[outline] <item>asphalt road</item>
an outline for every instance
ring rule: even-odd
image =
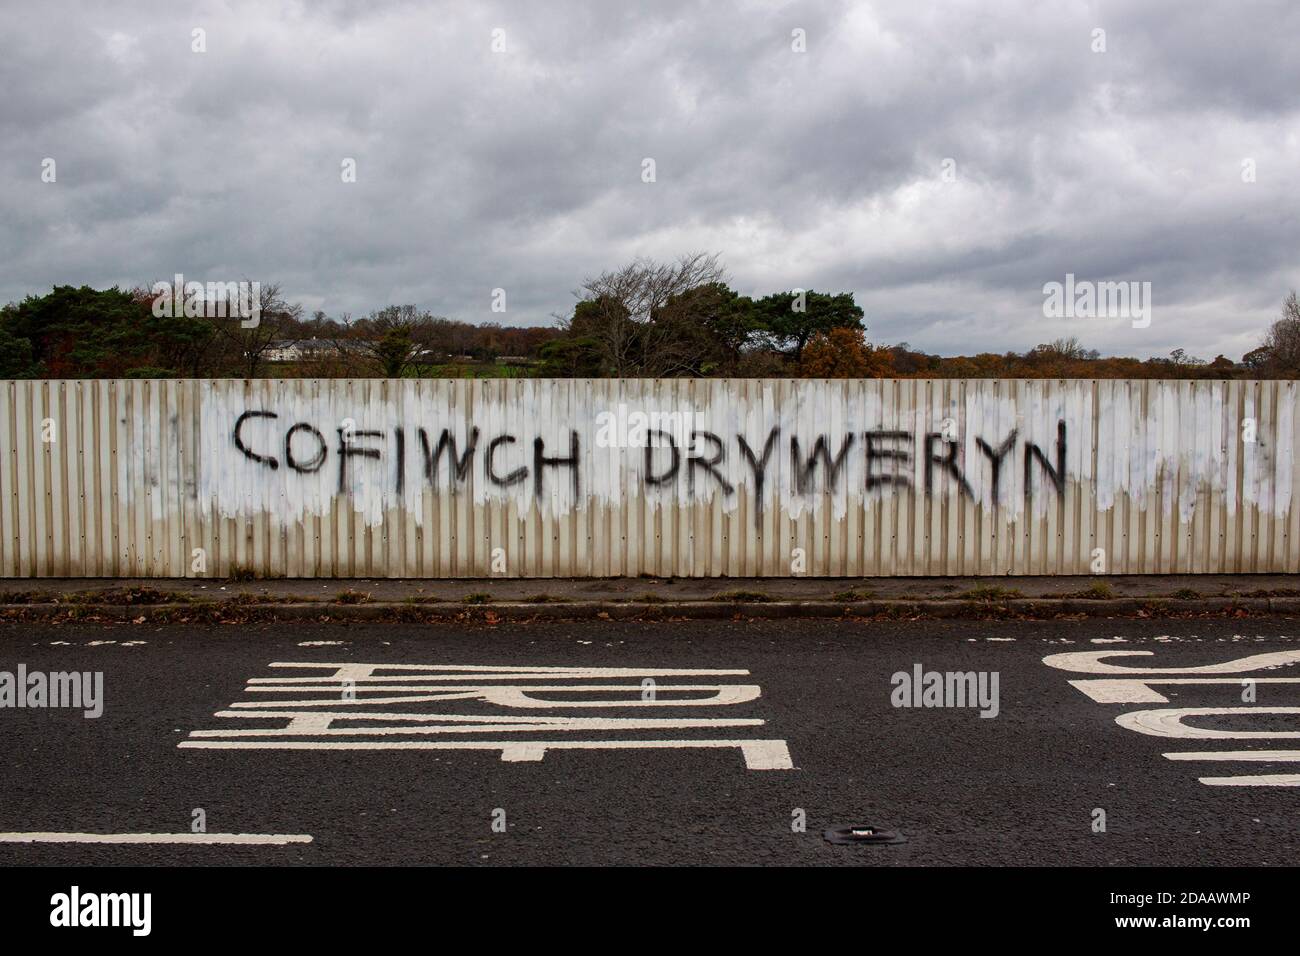
[[[1296,786],[1208,786],[1197,777],[1296,772],[1297,764],[1174,761],[1163,753],[1287,747],[1287,739],[1168,739],[1119,726],[1116,715],[1161,705],[1099,703],[1068,682],[1089,677],[1044,665],[1046,655],[1093,651],[1152,651],[1152,657],[1117,659],[1122,666],[1187,667],[1300,648],[1296,621],[1088,621],[1053,623],[848,623],[821,621],[506,626],[8,627],[0,631],[0,671],[101,671],[105,712],[96,720],[69,709],[0,709],[0,832],[186,833],[200,808],[209,833],[312,835],[312,842],[282,845],[129,845],[0,843],[0,864],[799,864],[1294,865],[1300,861]],[[480,680],[502,690],[441,701],[410,701],[411,690],[374,690],[401,670],[356,679],[356,703],[335,686],[315,687],[336,669],[272,668],[272,662],[631,668],[633,676],[484,674]],[[892,674],[925,670],[998,674],[998,716],[982,719],[972,707],[894,707]],[[1225,683],[1161,685],[1168,707],[1300,706],[1300,684],[1258,684],[1255,704],[1243,704],[1239,675]],[[363,749],[400,742],[658,741],[653,749]],[[456,714],[516,724],[579,717],[585,726],[459,731],[446,719],[437,734],[384,713]],[[858,822],[896,829],[908,842],[890,846],[830,846],[821,835],[826,827]],[[1285,730],[1295,714],[1199,716],[1185,722],[1207,728]],[[218,717],[237,704],[300,709],[299,733],[286,733],[287,717]],[[352,734],[313,734],[312,713],[379,712],[379,718],[329,723]],[[645,719],[763,721],[723,727],[607,724]],[[644,686],[637,669],[725,669],[749,674],[659,676]],[[616,685],[633,690],[511,692],[510,687]],[[325,743],[315,750],[248,747],[285,741]],[[311,678],[254,691],[249,679]],[[671,741],[732,740],[713,747],[665,746]],[[177,746],[236,740],[237,749]],[[1259,678],[1300,674],[1285,669],[1255,672]],[[777,741],[744,750],[736,740]],[[236,736],[228,731],[257,728],[270,734]],[[614,702],[616,707],[574,707],[574,703]],[[407,671],[422,688],[434,678]],[[718,694],[736,703],[698,703]],[[792,766],[780,769],[782,740]],[[791,830],[802,810],[807,832]]]

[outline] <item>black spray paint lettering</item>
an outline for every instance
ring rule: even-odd
[[[1059,495],[1064,491],[1066,452],[1066,423],[1060,419],[1057,429],[1056,456],[1057,460],[1056,469],[1052,468],[1043,452],[1034,444],[1027,441],[1025,445],[1026,454],[1024,465],[1024,485],[1026,498],[1032,495],[1032,464],[1035,459],[1039,461]]]
[[[463,455],[459,453],[457,440],[449,429],[443,429],[436,445],[431,453],[428,431],[422,427],[417,430],[424,461],[424,474],[429,484],[436,487],[438,464],[445,451],[449,454],[449,485],[453,493],[459,484],[464,482],[469,475],[479,439],[480,431],[476,426],[471,428],[466,449]]]
[[[659,486],[669,484],[675,480],[680,469],[681,457],[675,441],[671,434],[658,429],[647,432],[648,440],[645,445],[643,478],[646,483],[652,486]],[[656,474],[654,466],[654,452],[656,447],[667,447],[670,453],[670,466],[664,471]]]
[[[687,461],[687,471],[688,489],[693,495],[695,488],[695,473],[698,468],[712,476],[727,495],[734,493],[734,487],[717,467],[725,458],[725,447],[721,438],[712,432],[696,430],[691,432],[692,452]],[[698,448],[700,439],[704,439],[711,446],[712,456],[707,458],[696,453],[694,449]]]
[[[543,482],[544,469],[549,467],[558,469],[567,467],[570,471],[572,492],[575,501],[580,494],[579,439],[577,430],[570,430],[570,455],[566,457],[547,457],[544,453],[544,439],[539,436],[534,439],[534,495],[540,499],[544,491]]]
[[[1003,443],[995,449],[982,438],[976,437],[975,441],[978,449],[989,459],[991,472],[991,502],[996,508],[1000,503],[1000,479],[1002,466],[1005,458],[1014,449],[1018,433],[1018,429],[1013,429]]]
[[[727,495],[734,493],[734,487],[718,467],[726,458],[724,441],[712,432],[695,430],[690,433],[690,443],[691,451],[686,460],[687,468],[686,473],[688,488],[693,494],[696,486],[696,470],[702,470],[713,477]],[[675,481],[681,470],[681,453],[672,434],[660,430],[650,430],[644,452],[643,478],[647,484],[654,486],[666,485]],[[655,447],[669,449],[669,464],[664,471],[655,471]],[[707,457],[697,452],[702,440],[711,446],[711,454]]]
[[[722,437],[710,431],[693,430],[683,470],[683,454],[670,433],[652,429],[645,449],[641,481],[650,488],[672,485],[685,473],[689,493],[695,494],[698,471],[707,475],[726,496],[737,492],[726,471],[728,446]],[[582,454],[579,431],[570,429],[567,454],[548,455],[543,437],[533,437],[531,463],[526,461],[503,473],[518,438],[509,432],[496,435],[487,444],[482,458],[484,479],[497,488],[511,488],[531,478],[534,497],[546,494],[546,470],[568,471],[568,483],[575,501],[581,493]],[[792,491],[799,495],[834,492],[839,486],[858,433],[844,433],[833,456],[831,437],[824,433],[816,435],[806,457],[799,436],[789,437]],[[915,434],[905,430],[876,429],[864,431],[865,491],[891,487],[910,487]],[[472,474],[481,438],[480,429],[471,425],[463,451],[451,428],[442,428],[435,444],[424,426],[417,429],[424,481],[437,489],[441,459],[447,455],[447,488],[454,493]],[[959,442],[944,442],[941,432],[924,433],[924,494],[937,494],[936,473],[970,499],[976,497],[963,469]],[[285,431],[281,448],[288,472],[313,475],[324,467],[331,452],[322,431],[309,422],[299,421]],[[1053,458],[1033,441],[1024,441],[1024,490],[1027,498],[1033,495],[1035,463],[1057,494],[1063,493],[1066,479],[1067,431],[1065,420],[1059,420]],[[379,440],[388,437],[385,431],[338,429],[338,493],[350,492],[349,472],[355,469],[354,458],[379,462],[389,449]],[[756,522],[763,513],[769,468],[781,436],[779,427],[772,427],[758,454],[743,434],[736,434],[736,444],[752,476]],[[234,448],[248,460],[276,472],[280,459],[253,446],[265,447],[265,437],[257,442],[255,420],[278,421],[279,413],[257,408],[238,415],[231,436]],[[1018,431],[1014,429],[996,446],[977,435],[974,443],[980,454],[974,465],[987,461],[992,503],[999,504],[1004,465],[1017,446]],[[406,428],[398,425],[391,434],[395,489],[400,496],[406,488]],[[667,461],[656,453],[656,449],[667,449]]]
[[[581,491],[581,446],[578,432],[570,429],[568,455],[547,456],[544,438],[536,437],[533,442],[533,468],[522,465],[502,476],[497,469],[497,457],[503,446],[516,444],[519,439],[508,433],[497,436],[489,444],[484,459],[485,477],[497,487],[510,487],[534,476],[534,493],[539,496],[544,493],[544,477],[546,469],[569,470],[569,483],[575,498]],[[480,439],[480,429],[472,427],[463,454],[451,429],[443,429],[436,444],[431,446],[429,431],[422,427],[416,430],[422,453],[424,475],[429,484],[436,486],[440,461],[444,453],[448,456],[449,487],[454,490],[469,477]],[[330,450],[322,432],[309,422],[296,422],[286,430],[283,441],[284,459],[289,470],[299,474],[311,474],[322,470],[328,458]],[[341,495],[350,492],[350,459],[360,458],[376,461],[383,459],[385,449],[365,440],[384,439],[388,433],[378,430],[357,430],[339,427],[336,453],[339,461],[337,486]],[[231,436],[235,449],[248,459],[274,471],[281,467],[278,457],[254,450],[246,434],[246,424],[255,419],[278,420],[278,413],[265,410],[246,410],[237,417]],[[400,495],[405,491],[406,471],[406,428],[397,426],[392,433],[395,490]]]
[[[513,435],[503,434],[493,439],[488,446],[486,456],[486,473],[489,480],[498,487],[509,487],[527,479],[529,473],[527,466],[520,466],[503,477],[498,475],[495,466],[495,457],[500,446],[507,444],[514,444],[517,440]]]
[[[279,462],[272,456],[262,456],[250,450],[243,441],[242,434],[243,426],[249,418],[259,418],[278,419],[277,413],[261,410],[249,410],[242,413],[237,419],[234,427],[233,436],[234,445],[242,453],[254,461],[268,465],[273,471],[279,468]]]
[[[339,438],[338,452],[340,459],[338,486],[339,494],[346,494],[349,490],[347,475],[349,459],[353,457],[363,457],[377,460],[381,458],[381,453],[378,448],[358,446],[353,441],[357,438],[384,438],[384,432],[375,430],[354,430],[349,433],[348,429],[340,427],[337,431]]]
[[[284,455],[286,465],[291,469],[299,473],[313,473],[319,470],[324,465],[328,452],[326,440],[320,431],[310,424],[305,422],[298,422],[285,432]],[[299,432],[307,432],[315,439],[317,446],[315,455],[309,460],[305,462],[299,461],[293,450],[293,437]]]
[[[815,491],[815,473],[819,460],[824,464],[827,477],[824,484],[825,490],[830,491],[835,488],[839,474],[855,436],[848,433],[842,441],[839,452],[832,461],[826,435],[819,435],[816,439],[811,453],[805,462],[801,456],[800,445],[797,436],[792,436],[790,444],[792,470],[795,480],[795,492],[802,495]]]
[[[755,491],[755,521],[759,524],[763,510],[765,477],[768,464],[779,437],[779,428],[773,426],[763,447],[761,458],[757,457],[743,435],[737,435],[739,446],[749,465],[753,474]]]
[[[864,433],[866,465],[866,489],[870,491],[885,486],[899,485],[910,486],[912,481],[908,475],[899,471],[888,473],[883,471],[886,463],[894,462],[897,470],[911,462],[911,453],[905,446],[912,441],[912,433],[907,431],[879,429]],[[900,443],[905,447],[896,447],[894,443]]]
[[[925,490],[927,495],[933,494],[933,474],[935,465],[940,465],[957,483],[962,493],[972,500],[975,496],[957,462],[958,446],[956,441],[944,442],[942,432],[931,432],[926,435],[926,456],[924,472]],[[936,455],[935,448],[936,443],[947,445],[946,454]]]

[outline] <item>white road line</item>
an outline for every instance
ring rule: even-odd
[[[529,733],[642,730],[763,726],[764,720],[752,718],[722,719],[689,718],[660,720],[563,718],[519,723],[503,723],[488,719],[480,723],[422,723],[417,726],[332,727],[330,722],[352,719],[353,714],[342,715],[313,713],[299,716],[254,712],[220,712],[217,716],[292,717],[286,726],[273,728],[235,729],[204,729],[192,731],[189,736],[193,738],[322,736],[361,736],[510,733],[515,732]],[[398,718],[408,718],[412,715],[393,715]],[[370,715],[380,719],[386,715]]]
[[[681,717],[653,718],[622,718],[533,715],[476,715],[388,712],[348,712],[339,714],[282,709],[277,705],[258,701],[259,710],[226,710],[215,712],[215,717],[267,719],[290,719],[300,722],[314,721],[325,727],[336,721],[395,721],[476,725],[519,725],[526,728],[541,727],[612,730],[633,729],[726,726],[760,726],[766,722],[760,718],[697,718]]]
[[[353,699],[339,698],[341,686],[248,686],[245,692],[282,693],[319,693],[337,696],[326,699],[295,700],[278,702],[279,706],[294,707],[317,706],[351,706],[357,703],[386,703],[406,701],[424,702],[469,699],[481,700],[499,706],[523,709],[588,708],[630,708],[704,706],[727,706],[756,700],[762,695],[759,685],[662,685],[657,686],[654,698],[637,697],[621,700],[548,700],[532,696],[538,692],[582,694],[616,692],[641,695],[645,691],[641,685],[547,685],[516,687],[488,685],[455,687],[370,685],[356,688],[357,694]],[[667,699],[668,693],[712,691],[713,697]],[[361,691],[399,693],[404,697],[362,697]],[[236,702],[231,707],[266,707],[266,703]],[[432,692],[431,697],[420,692]]]
[[[748,676],[749,670],[742,669],[625,668],[607,667],[474,665],[406,664],[370,663],[272,662],[268,666],[278,668],[312,668],[337,670],[339,674],[322,678],[278,678],[291,680],[304,679],[361,679],[377,670],[391,670],[439,672],[463,672],[466,677],[480,677],[513,674],[524,676],[542,676],[582,678],[605,677],[715,676]]]
[[[545,672],[500,672],[496,671],[447,673],[425,672],[398,674],[374,674],[368,667],[364,672],[358,670],[353,677],[350,673],[290,677],[286,676],[249,678],[248,684],[329,684],[333,686],[348,682],[359,685],[371,682],[390,682],[450,681],[482,683],[486,681],[529,681],[542,679],[573,680],[588,680],[596,678],[692,677],[707,676],[749,676],[747,670],[720,670],[716,671],[674,670],[609,669],[611,673],[589,673],[590,669],[557,669]]]
[[[100,844],[206,844],[282,845],[294,843],[312,843],[312,835],[298,834],[243,834],[221,833],[95,833],[73,832],[9,832],[0,834],[0,843],[77,843]]]
[[[1204,777],[1198,778],[1200,783],[1212,786],[1265,786],[1300,787],[1300,775],[1277,774],[1271,775],[1238,776],[1222,777]]]
[[[742,751],[748,770],[786,770],[794,768],[785,740],[684,740],[541,741],[385,741],[379,742],[331,741],[211,741],[185,740],[178,743],[178,748],[217,749],[334,750],[499,750],[503,761],[512,762],[541,760],[547,750],[587,750],[737,748]]]
[[[640,693],[643,689],[643,684],[533,684],[523,687],[501,687],[476,681],[452,686],[441,685],[377,684],[353,682],[357,692],[416,693],[464,693],[500,689],[516,694],[537,691],[560,692],[589,692],[594,691]],[[324,693],[338,695],[347,682],[315,682],[311,684],[285,684],[278,680],[267,683],[255,683],[255,679],[250,679],[244,691],[267,693]],[[656,692],[675,691],[687,691],[696,692],[725,690],[735,688],[757,688],[757,685],[727,684],[656,684]],[[712,698],[684,700],[683,703],[709,702]]]
[[[1246,761],[1269,762],[1300,762],[1300,750],[1248,750],[1242,751],[1173,752],[1163,754],[1167,759],[1185,761]]]

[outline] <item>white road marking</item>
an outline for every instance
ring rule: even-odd
[[[333,676],[251,678],[248,683],[266,683],[376,680],[456,680],[468,677],[489,677],[493,680],[508,679],[505,675],[515,675],[516,679],[526,679],[541,676],[552,678],[617,678],[679,676],[747,676],[749,671],[744,669],[625,668],[560,666],[440,665],[410,664],[306,662],[272,662],[269,666],[274,668],[327,669],[337,671]],[[374,676],[376,670],[424,672],[410,677],[392,675]]]
[[[273,742],[184,740],[177,745],[182,748],[209,749],[344,750],[500,750],[503,762],[540,761],[548,750],[686,749],[739,748],[743,754],[747,770],[786,770],[794,768],[785,740],[739,740],[683,739],[676,740],[541,741],[377,741],[373,742],[331,741],[279,741]]]
[[[312,843],[312,835],[298,834],[244,834],[222,833],[96,833],[74,832],[0,832],[0,843],[83,843],[108,844],[209,844],[284,845],[294,843]]]
[[[763,718],[689,716],[690,708],[717,708],[752,702],[761,696],[760,685],[745,683],[673,683],[665,678],[747,677],[748,669],[390,664],[375,663],[275,662],[272,667],[327,671],[318,675],[250,678],[244,692],[267,697],[235,702],[214,716],[283,721],[276,727],[194,730],[178,747],[210,749],[350,750],[496,750],[508,762],[541,760],[547,750],[739,748],[749,769],[794,769],[784,740],[702,739],[621,740],[617,738],[550,740],[393,740],[384,738],[451,735],[552,734],[601,736],[630,731],[730,730],[763,727]],[[582,716],[581,711],[591,708],[612,708],[643,713],[648,708],[669,708],[681,716]],[[446,713],[456,707],[439,706],[436,712],[423,712],[421,704],[446,705],[453,702],[492,705],[505,713]]]
[[[1300,762],[1300,750],[1250,750],[1246,751],[1217,751],[1164,753],[1166,759],[1182,761]],[[1211,786],[1300,786],[1300,774],[1260,774],[1256,775],[1240,775],[1221,777],[1198,777],[1200,783]]]
[[[1248,761],[1271,762],[1300,762],[1300,750],[1247,750],[1243,751],[1213,751],[1164,753],[1165,757],[1171,760],[1188,761]]]
[[[1049,655],[1042,662],[1054,668],[1080,673],[1095,674],[1113,674],[1133,676],[1139,674],[1234,674],[1279,667],[1300,662],[1300,649],[1259,654],[1215,664],[1190,667],[1160,668],[1140,667],[1124,667],[1104,662],[1103,658],[1117,657],[1154,656],[1153,651],[1093,651],[1071,652]]]
[[[1224,678],[1105,678],[1070,680],[1070,684],[1097,702],[1112,704],[1137,703],[1169,703],[1168,698],[1154,689],[1149,685],[1228,685],[1238,688],[1242,687],[1242,678],[1226,677]],[[1300,677],[1294,678],[1249,678],[1256,684],[1300,684]]]
[[[1200,783],[1211,786],[1271,786],[1294,787],[1300,786],[1300,775],[1282,774],[1256,775],[1221,777],[1198,777]]]
[[[1256,654],[1215,664],[1186,667],[1126,667],[1108,662],[1113,658],[1154,656],[1152,651],[1095,651],[1054,654],[1042,659],[1048,666],[1077,673],[1125,676],[1072,680],[1068,683],[1094,701],[1105,704],[1145,704],[1170,702],[1156,687],[1218,685],[1240,687],[1245,683],[1275,685],[1300,684],[1300,678],[1280,677],[1244,678],[1240,675],[1261,670],[1274,670],[1300,663],[1300,650]],[[1246,730],[1219,730],[1188,725],[1184,720],[1195,717],[1271,715],[1300,715],[1300,707],[1197,707],[1144,709],[1120,714],[1114,718],[1119,726],[1147,735],[1177,739],[1300,739],[1300,731]],[[1300,750],[1237,750],[1164,753],[1165,758],[1177,761],[1259,762],[1300,762]],[[1203,785],[1231,787],[1300,787],[1300,774],[1248,774],[1233,776],[1197,778]],[[1157,675],[1191,675],[1195,674],[1237,675],[1229,677],[1166,677]]]
[[[1119,715],[1115,719],[1120,726],[1148,735],[1184,739],[1255,739],[1266,738],[1289,739],[1300,738],[1300,731],[1228,731],[1188,726],[1182,722],[1184,718],[1194,716],[1218,716],[1264,714],[1300,714],[1300,707],[1240,707],[1218,708],[1209,707],[1205,708],[1175,708],[1135,711]]]
[[[610,731],[752,726],[761,726],[765,721],[754,718],[717,719],[707,718],[607,718],[487,716],[368,713],[325,714],[313,712],[271,711],[221,711],[215,717],[291,718],[286,727],[227,730],[195,730],[191,737],[240,737],[301,735],[320,736],[346,736],[581,731]],[[428,725],[412,727],[332,727],[331,722],[354,719],[417,722]]]
[[[605,685],[550,684],[529,686],[525,688],[490,685],[439,686],[367,685],[356,687],[357,697],[346,702],[340,697],[341,685],[305,686],[297,685],[286,687],[259,685],[246,688],[249,692],[278,693],[317,693],[333,695],[339,699],[280,701],[281,706],[335,706],[360,702],[400,702],[405,700],[426,701],[476,699],[506,707],[551,709],[572,707],[576,708],[664,706],[723,706],[747,702],[758,698],[762,692],[758,685],[658,685],[654,699],[642,700],[643,686],[639,684]],[[545,700],[532,696],[533,692],[566,693],[620,693],[635,695],[633,699],[583,701],[577,700]],[[360,697],[362,692],[398,692],[404,695],[431,692],[431,696],[408,696],[384,698]],[[665,699],[667,692],[713,692],[713,696],[683,699]],[[266,707],[264,702],[238,702],[231,706]]]

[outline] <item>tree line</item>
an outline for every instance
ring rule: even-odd
[[[447,377],[466,375],[553,377],[1078,378],[1300,378],[1300,302],[1293,291],[1259,345],[1236,361],[1220,355],[1206,362],[1179,349],[1162,358],[1103,357],[1071,336],[1018,352],[944,356],[913,349],[907,344],[875,345],[868,340],[863,311],[851,294],[794,289],[751,298],[731,289],[717,256],[697,252],[667,263],[642,259],[586,279],[575,293],[575,306],[546,328],[459,321],[434,315],[413,305],[388,305],[359,318],[311,314],[285,299],[278,284],[263,284],[257,289],[258,321],[254,324],[226,309],[185,309],[180,301],[161,309],[152,288],[119,289],[61,286],[0,308],[0,378]]]

